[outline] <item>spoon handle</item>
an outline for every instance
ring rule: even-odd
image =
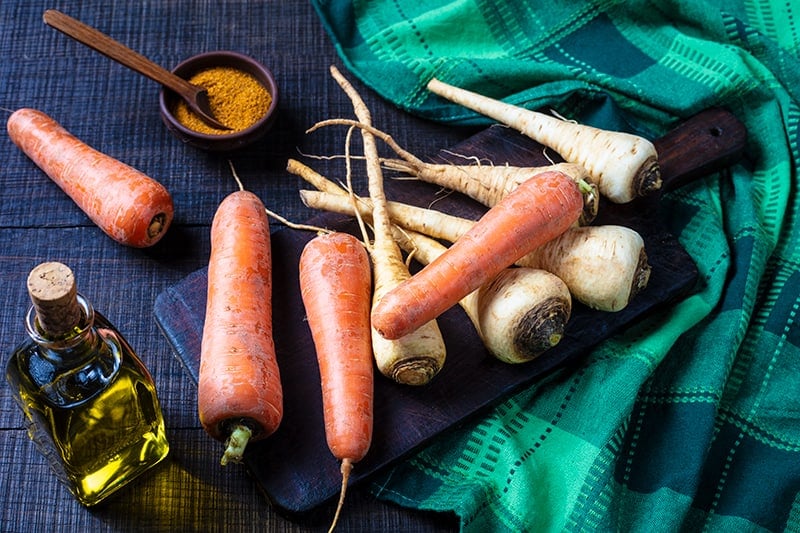
[[[119,63],[165,86],[183,96],[193,96],[198,92],[198,88],[181,78],[101,32],[57,10],[49,9],[43,15],[44,22],[50,26]]]

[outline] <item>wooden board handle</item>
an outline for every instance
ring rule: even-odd
[[[686,184],[695,178],[707,175],[728,167],[740,159],[745,148],[747,135],[745,126],[730,112],[721,108],[711,108],[696,114],[669,132],[654,143],[658,152],[663,181],[662,192],[673,190]]]

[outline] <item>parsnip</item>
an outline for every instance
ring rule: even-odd
[[[558,163],[546,166],[530,167],[520,167],[508,165],[474,164],[437,164],[425,162],[403,148],[389,134],[370,125],[347,119],[331,119],[317,123],[307,131],[312,132],[322,127],[337,125],[343,125],[360,128],[385,142],[397,155],[397,159],[382,159],[383,165],[390,169],[405,172],[421,180],[464,194],[488,207],[493,207],[526,180],[538,174],[548,171],[557,171],[565,174],[581,185],[584,197],[584,209],[579,222],[583,225],[590,224],[597,215],[599,207],[599,188],[591,179],[585,168],[572,163]]]
[[[605,311],[620,311],[648,284],[651,269],[642,238],[635,230],[623,226],[609,225],[574,227],[517,261],[517,265],[544,269],[560,277],[567,285],[574,299],[592,308]],[[388,209],[393,222],[402,227],[439,239],[454,242],[471,227],[474,221],[432,209],[422,208],[398,202],[388,202]],[[300,194],[303,201],[309,207],[345,214],[353,214],[353,204],[346,198],[319,191],[302,190]],[[364,205],[365,199],[358,199],[359,208]]]
[[[620,311],[648,284],[651,271],[642,237],[633,229],[618,225],[595,226],[573,227],[560,237],[538,248],[518,262],[518,264],[547,270],[557,275],[565,282],[576,299],[593,308],[608,311]]]
[[[372,343],[377,366],[381,373],[399,383],[410,385],[425,385],[442,369],[446,355],[446,348],[436,320],[431,320],[415,331],[396,339],[388,340],[372,328]],[[392,236],[391,224],[387,210],[380,162],[372,133],[361,129],[371,202],[374,237],[370,252],[373,264],[374,287],[373,292],[373,307],[379,304],[383,297],[401,282],[412,277]],[[356,90],[333,65],[330,70],[333,77],[352,101],[355,113],[360,123],[371,124],[371,113]]]
[[[610,131],[579,124],[513,105],[470,91],[453,86],[434,78],[426,85],[430,91],[446,99],[501,122],[540,143],[553,149],[567,161],[580,165],[585,168],[604,196],[615,203],[626,203],[639,196],[645,195],[661,188],[661,178],[656,150],[651,142],[639,136],[621,132]]]
[[[505,269],[490,281],[463,298],[459,303],[473,324],[487,349],[496,358],[504,362],[514,364],[531,361],[559,343],[571,315],[572,302],[569,290],[565,283],[555,275],[540,269],[520,267]],[[424,264],[428,264],[441,255],[448,248],[435,240],[416,232],[398,231],[394,234],[403,248],[412,253],[414,258]]]
[[[491,281],[458,302],[469,317],[488,350],[495,358],[508,363],[521,363],[529,361],[556,345],[560,340],[571,314],[572,301],[568,288],[560,278],[542,269],[522,268],[508,268]],[[293,159],[287,167],[289,171],[302,177],[319,190],[315,191],[304,190],[300,192],[304,199],[317,193],[321,201],[309,200],[312,207],[351,214],[353,205],[341,187]],[[423,264],[428,264],[447,249],[443,244],[418,232],[393,227],[393,236],[402,248]],[[356,198],[362,217],[369,220],[372,212],[370,199]],[[387,205],[391,217],[396,217],[407,205],[389,201]],[[453,223],[466,223],[465,231],[472,225],[471,221],[453,217]],[[333,204],[325,204],[324,199],[334,199]]]

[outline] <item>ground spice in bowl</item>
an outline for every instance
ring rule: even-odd
[[[183,126],[200,133],[224,135],[244,130],[252,126],[267,113],[272,101],[272,95],[253,75],[233,67],[211,67],[199,71],[189,78],[189,82],[207,89],[211,111],[220,122],[231,128],[231,130],[222,130],[210,126],[191,110],[183,100],[178,100],[173,111],[175,117]]]
[[[160,89],[159,107],[162,120],[170,132],[183,143],[208,151],[225,152],[237,150],[253,144],[267,133],[276,121],[278,113],[279,91],[274,77],[267,67],[250,57],[233,51],[216,51],[202,53],[186,59],[173,69],[173,73],[207,90],[211,110],[217,119],[232,129],[226,130],[213,128],[208,125],[188,107],[176,93],[165,88]]]

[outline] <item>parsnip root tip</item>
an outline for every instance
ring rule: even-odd
[[[657,159],[654,157],[647,160],[643,166],[635,182],[636,192],[636,196],[645,196],[661,189],[662,185],[662,181],[660,168]]]
[[[416,357],[409,358],[394,366],[391,370],[391,378],[398,383],[406,385],[417,386],[422,386],[428,384],[438,373],[441,369],[441,361],[439,358],[427,357]]]
[[[221,466],[226,466],[229,462],[237,463],[241,463],[245,449],[252,435],[252,430],[246,425],[240,424],[235,426],[226,442],[226,449],[220,461]]]
[[[643,248],[640,253],[629,297],[629,301],[634,298],[637,294],[647,287],[652,268],[648,262],[646,251]]]
[[[538,307],[525,314],[520,321],[514,342],[515,348],[520,360],[508,362],[524,362],[534,359],[560,342],[564,331],[571,315],[571,305],[558,298],[549,298]]]
[[[550,335],[550,347],[555,347],[561,340],[563,336],[561,333],[554,333]]]

